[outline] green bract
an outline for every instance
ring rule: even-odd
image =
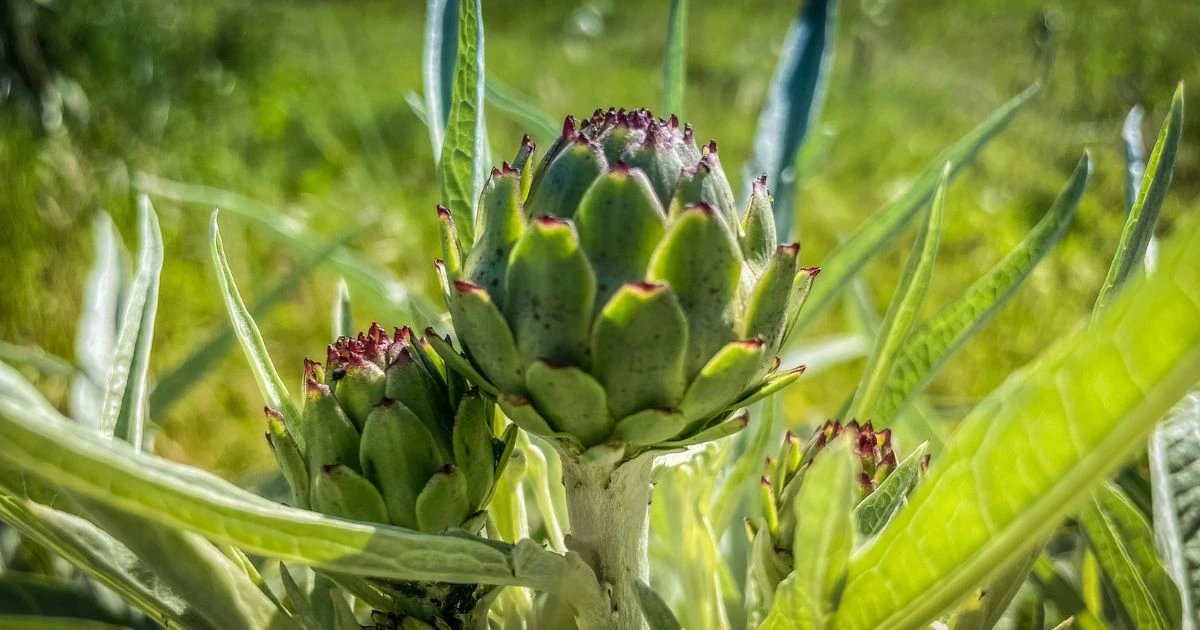
[[[819,270],[798,267],[799,244],[777,245],[771,200],[762,177],[755,181],[746,211],[740,217],[714,142],[698,148],[690,125],[681,128],[675,116],[666,121],[643,109],[631,111],[609,109],[577,125],[573,116],[566,119],[562,134],[535,170],[529,167],[534,147],[526,137],[513,165],[493,170],[481,196],[474,241],[462,252],[450,213],[442,209],[444,261],[439,262],[446,298],[466,360],[444,344],[430,339],[445,361],[494,396],[511,419],[533,433],[554,438],[574,453],[598,444],[619,442],[632,451],[714,439],[740,428],[742,422],[727,421],[736,409],[795,380],[803,368],[779,372],[777,353]]]
[[[376,324],[370,330],[354,339],[342,337],[328,348],[326,365],[305,360],[305,402],[298,427],[287,426],[282,415],[268,407],[268,440],[291,486],[298,506],[346,518],[396,525],[429,533],[455,528],[479,531],[485,508],[514,444],[515,432],[510,429],[501,441],[492,435],[493,404],[471,389],[453,372],[447,374],[443,365],[407,327],[396,330],[391,338]]]

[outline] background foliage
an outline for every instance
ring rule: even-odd
[[[438,193],[426,132],[409,100],[419,91],[423,2],[161,2],[103,0],[85,4],[58,2],[25,3],[59,100],[42,104],[29,98],[22,70],[6,52],[0,72],[0,269],[0,340],[41,344],[54,355],[71,357],[80,292],[92,252],[91,215],[110,211],[129,245],[137,232],[131,184],[141,174],[233,192],[279,209],[325,239],[346,233],[364,255],[432,294],[430,262],[437,250],[433,209]],[[1119,129],[1130,106],[1147,105],[1145,132],[1152,139],[1178,79],[1196,82],[1200,46],[1184,24],[1200,24],[1200,5],[1186,1],[1086,2],[897,2],[865,0],[844,3],[830,89],[817,137],[806,150],[796,203],[803,264],[819,264],[834,242],[888,198],[899,193],[932,156],[1033,80],[1042,80],[1044,90],[1008,131],[996,139],[948,196],[940,266],[925,304],[928,313],[950,301],[1019,241],[1049,205],[1084,146],[1093,149],[1097,174],[1066,237],[997,319],[937,378],[930,400],[952,418],[1088,313],[1125,218]],[[610,105],[657,107],[668,3],[610,2],[485,3],[488,73],[556,117]],[[719,137],[727,164],[743,163],[755,122],[793,8],[760,0],[740,3],[690,3],[686,113],[702,138]],[[271,466],[261,435],[258,392],[237,352],[165,417],[155,445],[161,453],[238,477]],[[167,249],[152,374],[171,368],[224,320],[203,234],[210,206],[155,197]],[[318,272],[259,325],[280,368],[322,351],[327,340],[334,275]],[[249,223],[229,218],[222,227],[246,299],[258,297],[300,261]],[[861,363],[807,376],[787,394],[789,422],[796,424],[833,414],[859,376]],[[1184,142],[1160,227],[1166,233],[1200,196],[1200,150]],[[487,129],[495,147],[511,147],[525,130],[544,143],[551,140],[490,106]],[[867,268],[878,301],[888,298],[908,249],[902,246]],[[836,319],[854,315],[836,308],[809,335],[847,328]],[[380,314],[356,303],[356,326]],[[1190,117],[1184,137],[1197,137],[1200,117]],[[730,169],[736,190],[742,174]]]

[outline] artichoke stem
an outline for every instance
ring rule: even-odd
[[[603,588],[608,591],[611,615],[609,619],[587,619],[587,626],[596,630],[641,630],[645,627],[637,593],[636,580],[648,581],[648,523],[653,455],[645,454],[615,466],[571,456],[563,456],[563,473],[571,530],[566,539],[566,548],[579,554],[594,571]]]

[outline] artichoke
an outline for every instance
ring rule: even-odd
[[[740,218],[714,142],[698,148],[691,127],[654,117],[648,110],[609,110],[578,123],[567,116],[563,131],[536,169],[532,168],[533,145],[526,136],[514,162],[493,170],[481,194],[474,243],[460,243],[449,211],[439,207],[444,257],[437,265],[463,356],[434,336],[429,341],[446,362],[494,398],[513,421],[532,433],[556,439],[568,452],[580,453],[596,445],[619,445],[625,454],[696,443],[730,434],[744,426],[744,419],[730,419],[735,410],[796,380],[803,367],[780,372],[777,354],[819,270],[798,267],[799,244],[777,245],[770,197],[762,177],[754,182],[747,208]]]
[[[477,533],[483,522],[483,512],[515,442],[512,429],[500,440],[492,436],[493,403],[468,388],[458,375],[446,372],[444,365],[408,327],[396,329],[391,338],[376,324],[355,339],[342,337],[328,347],[325,365],[306,359],[304,377],[305,401],[298,428],[286,426],[280,413],[268,408],[268,440],[300,507],[351,519],[390,524],[430,533],[461,527]]]
[[[890,429],[875,430],[870,421],[860,425],[854,420],[846,424],[828,420],[804,446],[794,432],[787,433],[778,456],[767,458],[766,471],[761,480],[762,517],[746,520],[747,534],[751,542],[752,550],[747,582],[747,607],[752,620],[760,621],[770,605],[779,584],[793,569],[792,556],[797,519],[794,502],[805,481],[805,472],[835,440],[848,440],[857,461],[857,503],[855,515],[859,535],[868,537],[878,532],[894,514],[928,465],[927,447],[923,444],[898,465]]]

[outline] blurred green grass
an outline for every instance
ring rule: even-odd
[[[327,238],[375,215],[382,221],[352,242],[365,255],[433,296],[436,184],[427,134],[404,96],[419,92],[424,3],[371,1],[157,3],[146,0],[37,4],[34,24],[47,65],[57,73],[61,107],[38,107],[8,66],[0,109],[0,269],[0,338],[71,357],[80,291],[91,255],[90,216],[100,209],[112,213],[128,244],[136,237],[129,176],[138,171],[235,192],[268,203]],[[803,263],[818,264],[832,245],[903,188],[931,158],[997,106],[1035,80],[1044,83],[1040,96],[948,192],[946,233],[928,304],[929,313],[952,299],[1011,248],[1049,206],[1082,149],[1093,150],[1098,170],[1070,231],[1001,315],[946,368],[930,389],[931,400],[950,412],[987,392],[1087,314],[1118,238],[1124,214],[1119,125],[1133,104],[1146,106],[1145,132],[1151,143],[1178,80],[1198,85],[1200,43],[1186,24],[1200,24],[1200,4],[1184,0],[1095,3],[1084,0],[983,2],[865,0],[843,3],[831,87],[796,202]],[[586,114],[598,106],[658,106],[667,4],[610,1],[514,3],[484,0],[488,73],[521,91],[545,112]],[[736,190],[783,36],[796,8],[791,2],[693,2],[689,22],[687,116],[702,138],[715,137]],[[270,466],[261,434],[260,398],[240,354],[235,352],[166,417],[156,445],[162,453],[233,476]],[[152,371],[167,371],[221,324],[224,318],[208,258],[207,208],[157,198],[167,249]],[[260,325],[284,378],[299,381],[301,357],[324,352],[336,277],[319,271]],[[260,231],[226,212],[221,219],[228,254],[247,300],[261,293],[298,261]],[[859,377],[857,363],[804,378],[786,394],[792,424],[832,414]],[[1200,117],[1190,116],[1162,224],[1166,233],[1200,193]],[[900,243],[868,266],[867,277],[878,304],[886,303],[908,247]],[[502,112],[488,108],[488,131],[498,159],[510,157],[524,129]],[[847,329],[847,315],[835,308],[810,334]],[[357,302],[354,323],[363,327],[379,315]],[[61,393],[62,386],[46,376],[47,389]]]

